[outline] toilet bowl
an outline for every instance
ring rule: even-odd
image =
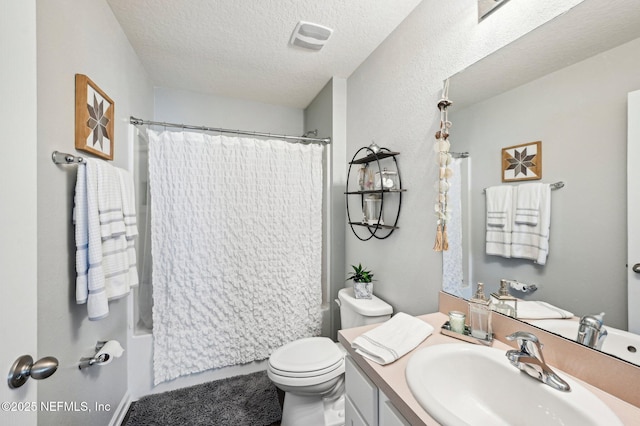
[[[269,378],[280,389],[285,392],[285,396],[281,426],[307,425],[312,426],[337,426],[344,425],[344,375],[346,350],[339,344],[326,337],[308,337],[291,342],[275,350],[270,356],[267,370]],[[340,306],[342,329],[385,321],[391,317],[392,307],[375,296],[371,299],[355,299],[352,288],[347,288],[339,291],[337,302]]]

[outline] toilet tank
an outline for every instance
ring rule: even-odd
[[[375,296],[370,299],[356,299],[354,295],[352,286],[339,290],[337,301],[340,307],[341,324],[341,328],[346,329],[371,324],[383,322],[390,319],[393,309],[389,304]]]

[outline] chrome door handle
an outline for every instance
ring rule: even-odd
[[[633,272],[638,273],[640,273],[640,263],[635,263],[637,264],[634,264],[632,268]]]
[[[14,389],[22,386],[28,379],[30,377],[37,380],[45,379],[55,373],[59,364],[57,359],[51,356],[45,357],[35,362],[30,355],[23,355],[17,359],[11,368],[8,377],[8,384],[11,389]]]

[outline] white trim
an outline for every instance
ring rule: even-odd
[[[109,426],[119,426],[122,424],[132,402],[130,393],[127,391],[124,395],[120,403],[115,411],[113,416],[110,422],[109,421]]]

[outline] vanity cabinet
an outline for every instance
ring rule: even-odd
[[[378,425],[378,389],[375,385],[355,363],[351,356],[347,356],[345,360],[345,388],[346,392],[345,405],[345,426],[371,426]]]
[[[379,405],[379,426],[411,426],[409,422],[403,417],[385,394],[380,390],[379,393],[379,397],[378,401]]]
[[[396,157],[401,153],[391,151],[386,148],[370,147],[361,147],[354,155],[349,164],[347,179],[346,206],[349,226],[356,237],[362,241],[366,241],[372,238],[383,239],[389,237],[394,230],[398,229],[397,225],[401,209],[402,193],[406,191],[402,186],[398,164]],[[365,229],[363,237],[356,229]],[[353,174],[355,165],[357,170]],[[353,199],[358,200],[357,204]]]
[[[356,364],[350,356],[347,356],[345,360],[345,426],[408,426],[410,425],[397,410],[386,396],[367,376]]]

